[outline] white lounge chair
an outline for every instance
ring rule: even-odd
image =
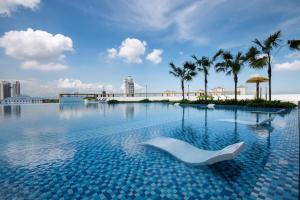
[[[270,117],[272,118],[268,118],[259,122],[246,121],[242,120],[226,119],[220,119],[216,121],[225,122],[236,123],[248,125],[259,126],[265,125],[265,124],[274,120],[274,117]]]
[[[285,109],[280,109],[282,110],[279,110],[275,112],[260,111],[251,111],[251,113],[255,113],[266,114],[279,114],[285,111]]]
[[[208,165],[227,160],[231,160],[235,158],[242,150],[244,146],[244,142],[235,143],[226,147],[221,150],[213,151],[200,149],[188,143],[181,140],[176,139],[167,137],[156,137],[158,138],[151,139],[140,144],[150,146],[160,149],[169,153],[178,159],[186,163],[193,165]]]
[[[209,104],[208,103],[207,108],[212,109],[213,109],[215,108],[215,104]]]

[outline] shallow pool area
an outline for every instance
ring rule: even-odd
[[[155,199],[298,199],[299,175],[299,109],[288,110],[276,115],[275,109],[248,108],[229,106],[218,106],[214,109],[208,109],[200,105],[182,106],[165,103],[126,103],[120,104],[52,104],[0,106],[0,199]],[[158,149],[139,145],[142,142],[159,136],[172,137],[189,143],[201,149],[210,150],[218,150],[236,142],[245,141],[245,148],[234,160],[220,162],[212,165],[196,166],[191,166]],[[273,121],[261,126],[233,123],[238,120],[258,122],[275,116]],[[218,121],[221,119],[228,119],[234,122]]]

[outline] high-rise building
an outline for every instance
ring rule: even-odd
[[[134,96],[134,82],[132,77],[130,76],[128,76],[128,77],[124,79],[124,92],[126,96]]]
[[[15,97],[20,96],[20,83],[21,82],[17,81],[13,83],[12,90],[12,97]]]
[[[0,81],[0,100],[4,99],[8,97],[11,97],[11,83],[10,83],[6,81],[2,81],[1,83]]]

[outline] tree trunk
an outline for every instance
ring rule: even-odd
[[[181,80],[181,84],[182,94],[182,100],[186,99],[185,98],[184,89],[184,80]]]
[[[236,74],[234,76],[235,90],[235,101],[237,101],[237,88],[238,78]]]
[[[205,101],[207,101],[207,74],[205,74]]]
[[[271,89],[271,79],[272,75],[271,62],[271,58],[269,54],[268,55],[268,71],[269,85],[269,100],[270,102],[272,98],[271,97],[272,94]]]

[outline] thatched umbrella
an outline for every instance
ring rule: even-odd
[[[259,98],[259,83],[263,82],[267,82],[269,79],[265,77],[259,75],[255,75],[253,76],[245,82],[250,83],[256,83],[256,96],[258,100]]]

